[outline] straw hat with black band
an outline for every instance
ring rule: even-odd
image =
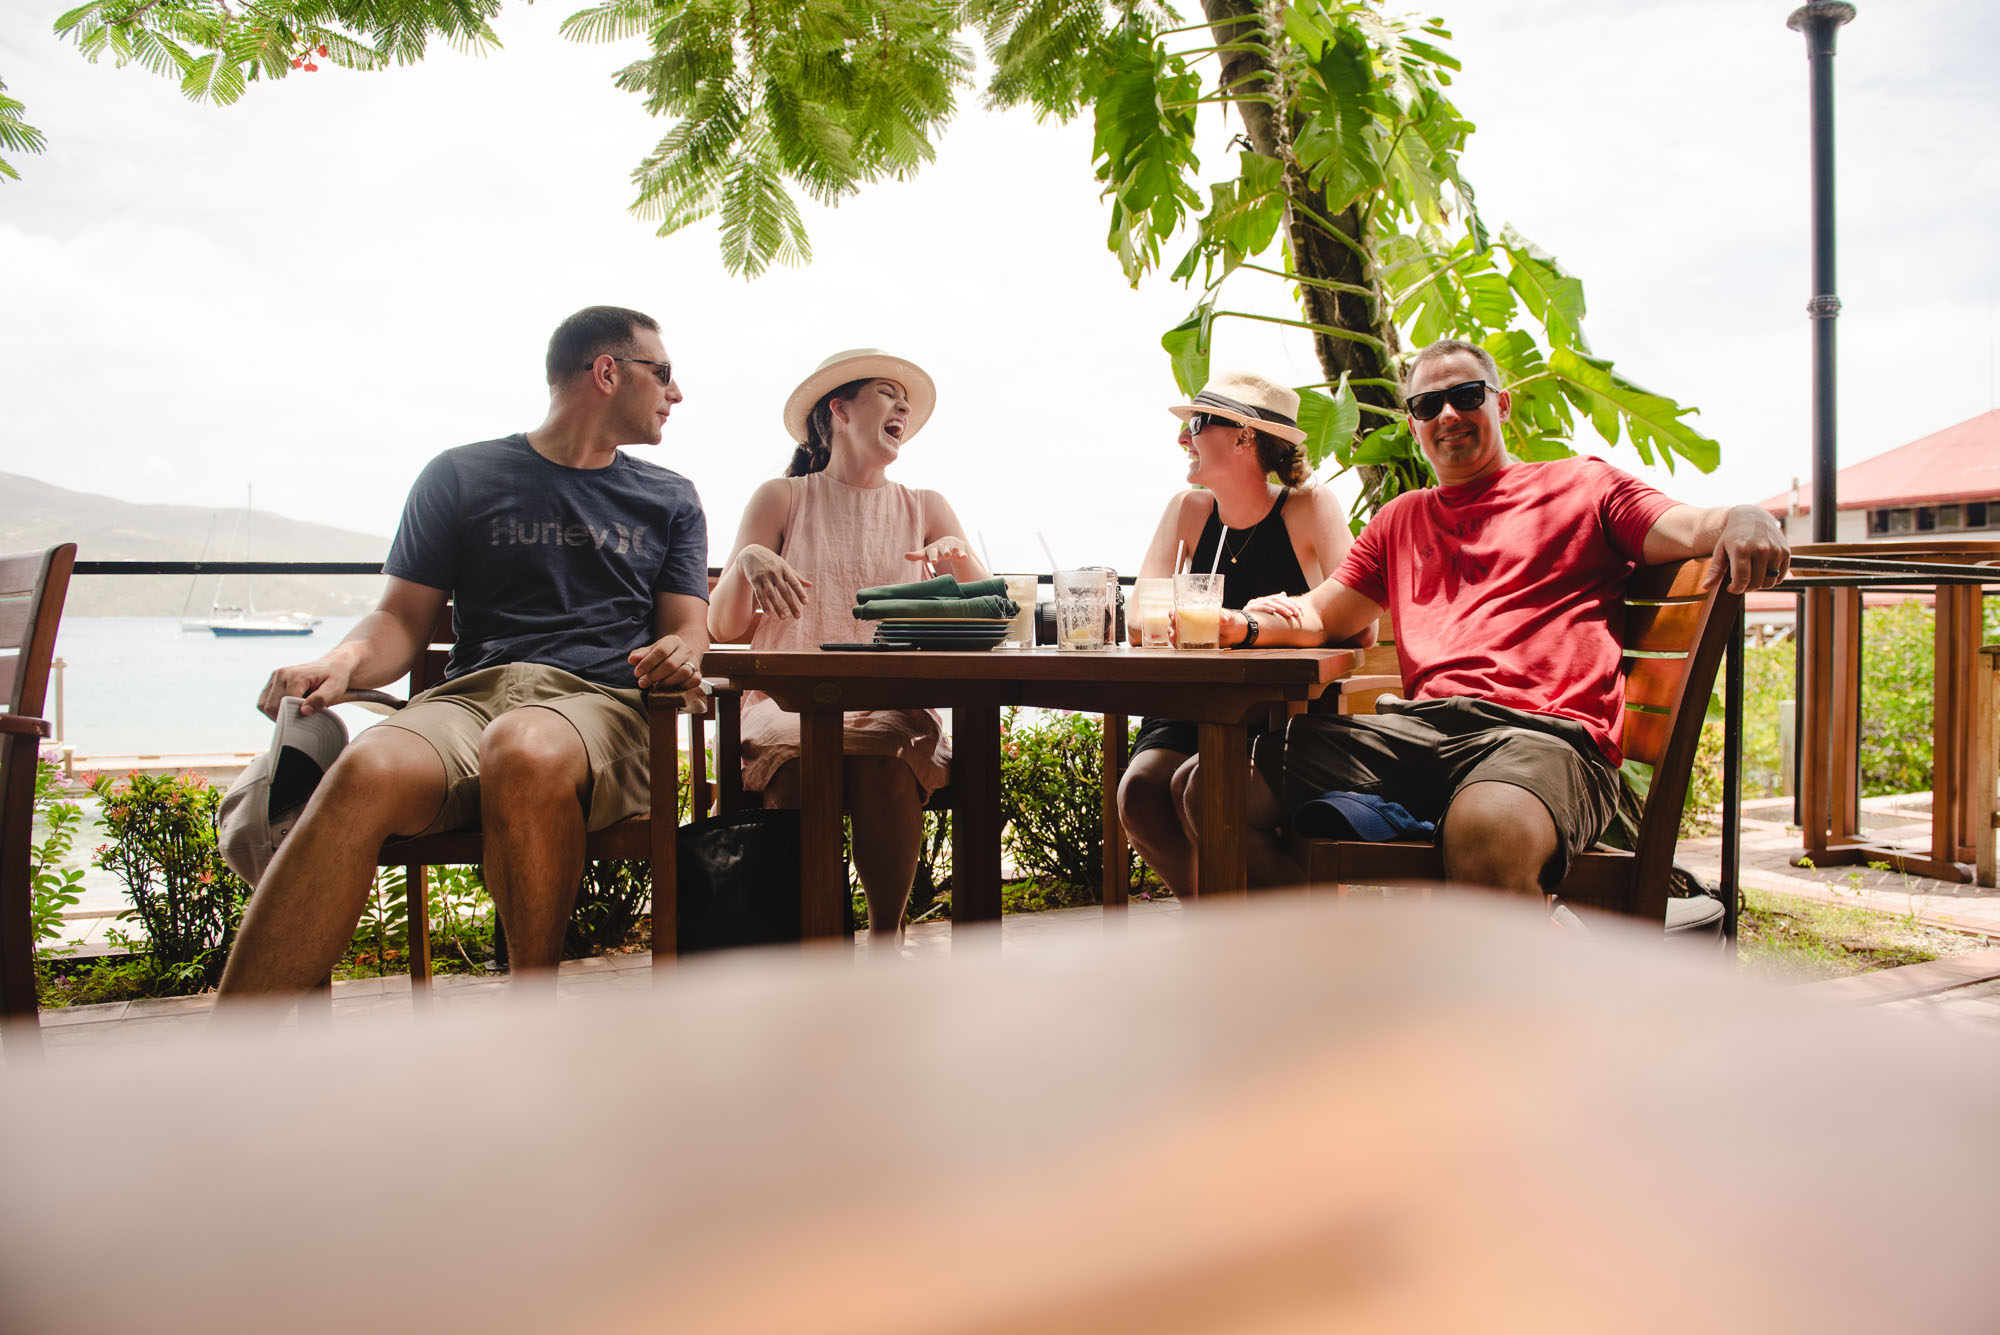
[[[1170,406],[1169,411],[1184,422],[1196,413],[1224,418],[1266,433],[1292,445],[1303,444],[1307,434],[1298,427],[1299,396],[1294,390],[1252,373],[1226,372],[1213,377],[1189,404]]]
[[[915,363],[880,350],[863,348],[834,353],[792,391],[785,404],[782,418],[790,441],[801,443],[806,442],[808,417],[816,404],[829,393],[850,382],[885,379],[900,385],[910,409],[900,440],[907,442],[920,430],[935,408],[936,392],[932,378]]]

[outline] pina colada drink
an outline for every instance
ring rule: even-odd
[[[1171,644],[1172,618],[1171,606],[1152,603],[1142,608],[1141,625],[1141,642],[1144,647],[1164,647]]]
[[[1185,649],[1213,649],[1219,647],[1220,608],[1212,606],[1183,606],[1176,611],[1178,626],[1178,644]]]

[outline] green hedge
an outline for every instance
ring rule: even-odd
[[[1885,607],[1865,609],[1862,616],[1861,786],[1864,797],[1927,790],[1932,782],[1935,616],[1930,606],[1912,600]],[[1776,795],[1782,790],[1780,728],[1796,692],[1794,644],[1788,642],[1746,649],[1744,721],[1744,796],[1750,798]],[[2000,642],[2000,596],[1985,601],[1984,642]],[[1711,723],[1717,735],[1713,745],[1703,746],[1719,793],[1720,727]]]

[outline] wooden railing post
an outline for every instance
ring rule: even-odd
[[[2000,774],[2000,686],[2000,644],[1982,646],[1978,652],[1978,667],[1974,685],[1971,772],[1971,786],[1975,801],[1972,834],[1975,846],[1976,881],[1982,887],[2000,886],[2000,859],[1996,859],[1996,844],[2000,838]]]

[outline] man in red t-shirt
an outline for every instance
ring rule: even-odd
[[[1619,638],[1624,583],[1636,566],[1714,554],[1709,580],[1726,575],[1734,592],[1768,587],[1784,577],[1790,558],[1781,530],[1758,506],[1700,508],[1678,504],[1646,484],[1592,457],[1519,464],[1504,454],[1502,426],[1512,406],[1491,356],[1475,345],[1448,338],[1416,353],[1404,377],[1412,430],[1440,485],[1399,495],[1377,512],[1334,575],[1303,597],[1270,596],[1223,615],[1222,644],[1237,647],[1342,643],[1366,633],[1386,609],[1393,611],[1406,701],[1383,701],[1374,717],[1300,716],[1259,743],[1250,789],[1249,874],[1253,884],[1281,884],[1302,879],[1273,833],[1303,804],[1332,789],[1369,794],[1401,805],[1418,820],[1438,822],[1448,881],[1536,894],[1561,882],[1574,855],[1593,845],[1615,810],[1620,754],[1614,738],[1623,704]],[[1190,784],[1184,808],[1192,827],[1196,784]]]

